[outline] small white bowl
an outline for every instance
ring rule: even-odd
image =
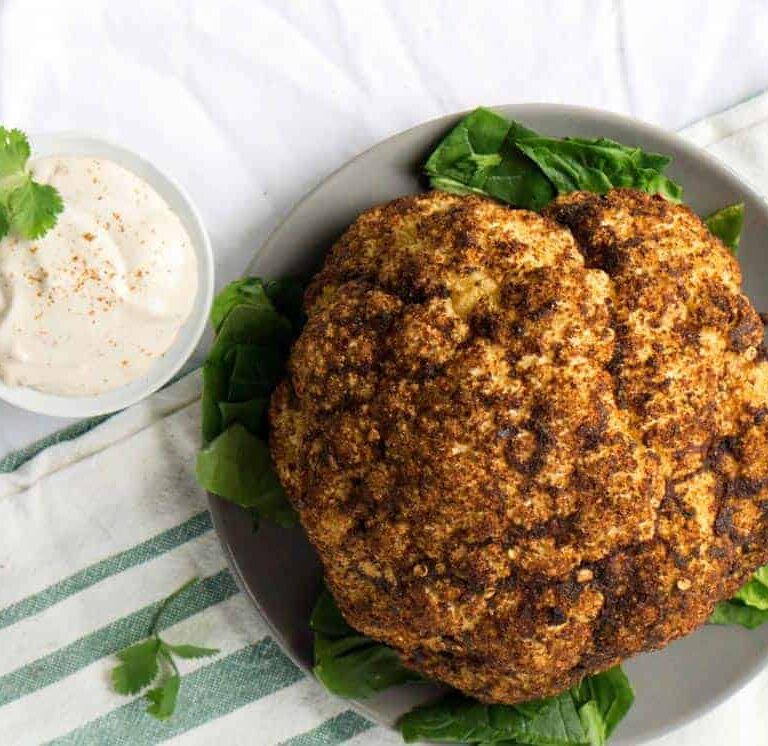
[[[193,353],[204,331],[213,296],[214,284],[214,270],[212,246],[199,212],[184,189],[174,180],[163,173],[142,156],[97,136],[77,131],[31,136],[32,156],[69,155],[103,157],[118,163],[142,178],[156,190],[178,216],[190,236],[198,265],[198,288],[192,311],[168,351],[155,361],[146,374],[119,388],[97,395],[69,397],[44,393],[30,388],[8,386],[0,381],[0,398],[15,406],[41,414],[66,417],[87,417],[114,412],[125,408],[148,396],[160,388],[176,374]]]

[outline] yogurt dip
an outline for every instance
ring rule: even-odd
[[[69,396],[96,395],[118,388],[146,374],[153,362],[170,348],[192,309],[198,286],[198,268],[192,242],[180,220],[150,184],[117,163],[99,157],[53,156],[34,159],[29,165],[34,180],[53,185],[60,192],[65,207],[53,229],[40,239],[26,240],[9,234],[0,243],[0,379],[7,385],[28,387],[50,394]]]

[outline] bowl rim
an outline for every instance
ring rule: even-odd
[[[538,101],[507,104],[483,104],[482,108],[503,111],[506,116],[516,117],[515,110],[522,110],[521,117],[530,116],[532,111],[557,115],[567,119],[568,115],[599,117],[608,125],[629,126],[670,144],[722,174],[733,188],[747,193],[763,206],[768,220],[768,200],[751,183],[718,157],[678,133],[634,117],[594,107],[544,102]],[[235,553],[224,537],[225,520],[222,511],[223,500],[212,493],[206,494],[214,528],[232,574],[238,586],[253,605],[284,653],[324,691],[378,726],[393,730],[390,725],[383,722],[378,714],[363,701],[355,699],[342,699],[330,692],[314,677],[311,667],[295,653],[282,631],[273,623],[243,575]],[[251,272],[255,263],[269,254],[282,232],[308,200],[335,180],[349,167],[380,147],[424,127],[443,126],[447,129],[478,107],[474,107],[425,120],[376,142],[345,161],[302,195],[271,231],[253,254],[246,269],[246,275]],[[705,703],[692,708],[672,724],[654,729],[642,738],[644,743],[661,738],[688,725],[716,709],[750,683],[768,665],[768,647],[725,687]]]
[[[32,146],[31,160],[53,154],[59,148],[62,155],[67,154],[67,143],[87,144],[94,157],[103,157],[114,161],[133,173],[140,176],[168,202],[162,192],[172,192],[183,207],[183,214],[171,207],[190,236],[197,265],[197,289],[192,309],[167,351],[154,360],[145,374],[119,387],[99,394],[83,396],[66,396],[46,393],[24,386],[9,386],[0,380],[0,399],[20,409],[43,415],[80,418],[110,414],[126,408],[146,398],[173,379],[194,353],[206,329],[209,310],[214,297],[215,271],[212,244],[200,211],[187,191],[175,177],[159,167],[142,152],[129,148],[110,138],[89,130],[68,129],[58,131],[34,131],[28,136]],[[50,147],[43,146],[41,153],[36,143],[49,143]]]

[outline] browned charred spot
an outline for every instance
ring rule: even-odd
[[[716,440],[712,441],[705,458],[705,465],[709,468],[716,472],[720,471],[721,465],[726,457],[734,454],[738,442],[732,435],[726,435]]]
[[[559,626],[563,624],[567,621],[567,615],[561,608],[557,607],[552,607],[548,609],[548,623],[552,626]]]
[[[547,454],[553,446],[554,440],[548,424],[546,409],[541,406],[535,406],[531,413],[531,418],[525,422],[525,430],[533,435],[534,445],[532,452],[528,458],[520,458],[513,441],[509,440],[505,449],[505,456],[508,463],[520,473],[529,477],[535,476],[543,467]]]
[[[730,506],[724,505],[718,511],[714,524],[714,528],[716,535],[721,536],[726,535],[730,537],[733,530],[733,510]]]
[[[557,594],[566,601],[573,603],[578,599],[583,591],[583,587],[581,583],[572,579],[565,580],[557,585]]]
[[[477,314],[473,314],[470,320],[471,328],[474,336],[492,339],[496,338],[502,322],[498,315],[490,313],[481,313]]]
[[[604,425],[599,424],[595,425],[588,423],[583,423],[577,430],[577,434],[581,441],[581,448],[586,451],[590,451],[596,449],[600,444],[603,438],[605,431]]]
[[[725,497],[731,499],[742,499],[751,498],[761,493],[768,483],[768,480],[757,479],[745,477],[739,477],[725,482]]]
[[[708,547],[707,554],[711,559],[720,560],[726,559],[728,556],[727,550],[722,547],[715,545]]]

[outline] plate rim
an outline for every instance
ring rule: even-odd
[[[526,111],[521,118],[537,113],[562,116],[599,117],[608,125],[628,126],[666,142],[721,173],[734,189],[745,192],[761,206],[768,224],[768,199],[759,192],[752,183],[715,155],[677,133],[643,120],[613,111],[577,105],[542,102],[495,104],[481,106],[493,110],[504,110],[506,116],[516,117],[514,110]],[[362,700],[341,698],[327,690],[314,676],[311,668],[295,654],[282,632],[273,623],[243,576],[235,554],[224,538],[224,520],[221,511],[222,498],[207,492],[208,504],[216,534],[236,583],[252,604],[283,652],[327,694],[381,727],[397,732]],[[245,270],[246,276],[257,260],[278,241],[281,233],[308,201],[334,181],[347,169],[376,150],[417,130],[444,125],[445,129],[479,107],[474,107],[425,120],[388,136],[357,153],[318,181],[314,186],[304,193],[282,217],[254,252]],[[635,743],[649,743],[685,727],[718,708],[745,687],[768,666],[768,646],[733,681],[705,703],[694,707],[673,723],[652,730],[642,736],[642,741]],[[644,653],[626,659],[631,660]]]

